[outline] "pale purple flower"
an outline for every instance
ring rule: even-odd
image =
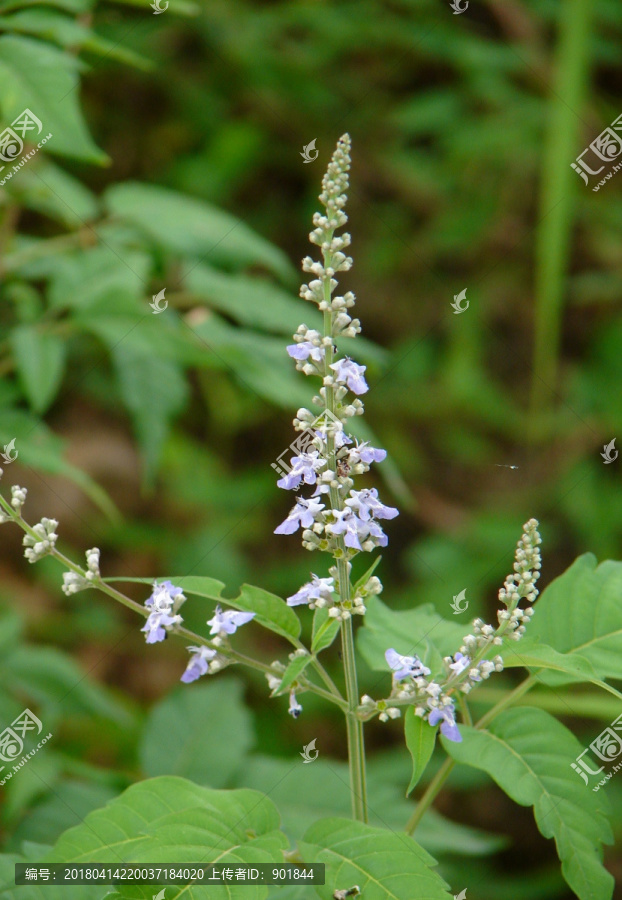
[[[362,443],[358,443],[349,452],[349,464],[353,466],[360,462],[366,465],[370,465],[374,462],[381,462],[387,457],[387,452],[383,449],[377,449],[370,446],[368,441]]]
[[[471,661],[469,656],[464,655],[460,652],[457,652],[454,656],[454,662],[449,665],[449,668],[457,675],[461,674],[465,670],[470,666]]]
[[[315,362],[319,363],[323,362],[325,355],[325,348],[321,347],[317,347],[310,341],[305,341],[300,343],[286,346],[287,352],[291,358],[301,361],[311,358]]]
[[[148,617],[145,626],[140,630],[146,633],[146,642],[150,644],[153,643],[163,641],[167,636],[166,628],[181,622],[183,618],[179,615],[169,615],[170,611],[156,611],[151,613]]]
[[[288,711],[294,718],[298,718],[298,717],[303,710],[303,707],[297,702],[295,692],[292,690],[289,695],[289,707]]]
[[[385,547],[388,543],[388,539],[381,528],[382,527],[372,520],[361,523],[361,529],[358,534],[364,539],[369,536],[375,539],[376,546]]]
[[[326,464],[324,459],[319,458],[319,452],[315,450],[308,453],[304,453],[291,459],[291,470],[282,478],[277,482],[277,486],[289,490],[297,488],[302,480],[307,484],[315,484],[317,480],[317,472]]]
[[[357,364],[348,358],[344,358],[329,366],[335,373],[335,381],[340,384],[345,384],[354,394],[359,395],[368,391],[368,387],[363,376],[366,367]]]
[[[311,498],[307,500],[301,498],[296,501],[296,504],[287,517],[274,531],[275,534],[293,534],[301,526],[304,528],[309,528],[313,525],[315,518],[319,512],[325,508],[323,503],[317,501]]]
[[[336,535],[344,534],[344,542],[346,546],[352,549],[362,550],[359,538],[366,535],[369,531],[366,527],[367,523],[362,522],[349,508],[342,510],[331,509],[332,514],[336,519],[336,521],[326,526],[326,531]]]
[[[433,726],[437,725],[440,720],[441,723],[440,731],[447,739],[456,742],[462,742],[462,737],[455,721],[455,710],[452,702],[444,706],[432,709],[428,717],[429,724]]]
[[[168,580],[158,584],[156,580],[153,585],[153,590],[151,595],[145,602],[146,608],[153,608],[154,611],[169,611],[173,606],[175,599],[183,594],[183,589],[175,586]]]
[[[227,610],[223,612],[220,606],[216,606],[214,617],[206,622],[211,626],[210,634],[214,635],[223,633],[229,635],[234,634],[237,628],[251,620],[257,614],[253,612],[241,612],[234,610]]]
[[[217,655],[217,651],[211,648],[204,646],[199,647],[195,646],[191,646],[186,649],[193,655],[188,663],[187,667],[180,680],[185,683],[191,683],[207,673],[209,668],[208,663]]]
[[[297,593],[287,598],[287,605],[291,607],[304,604],[323,599],[331,600],[334,587],[334,580],[332,577],[326,578],[320,578],[312,573],[312,581],[302,586]]]
[[[350,491],[350,497],[345,502],[346,505],[355,511],[359,518],[363,521],[368,521],[371,516],[380,519],[391,519],[398,515],[399,511],[395,508],[386,506],[379,501],[377,489],[373,488],[359,491]]]
[[[398,682],[408,677],[418,677],[431,674],[431,670],[423,664],[417,656],[403,656],[399,654],[392,647],[385,652],[385,658],[389,666],[395,672],[394,677]]]
[[[341,429],[333,432],[335,449],[337,450],[347,444],[352,444],[352,439]],[[316,436],[319,437],[325,444],[327,441],[327,433],[319,429],[315,431]]]

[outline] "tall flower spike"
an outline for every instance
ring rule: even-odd
[[[326,551],[347,564],[357,553],[370,551],[386,545],[388,540],[377,520],[394,518],[399,511],[380,502],[376,489],[353,490],[353,478],[368,471],[371,465],[385,459],[386,451],[353,441],[345,432],[344,424],[350,418],[363,413],[363,405],[359,397],[369,390],[364,375],[366,368],[347,356],[339,356],[338,343],[341,337],[354,337],[361,331],[359,322],[347,312],[355,305],[355,295],[349,291],[342,296],[335,294],[338,283],[335,275],[351,269],[352,259],[343,252],[351,243],[350,234],[335,235],[335,231],[347,223],[345,211],[350,163],[350,137],[345,133],[339,140],[323,180],[319,198],[326,211],[314,213],[310,241],[321,250],[322,262],[306,256],[301,267],[314,277],[300,289],[302,299],[315,303],[323,314],[323,333],[300,324],[287,351],[300,371],[323,380],[314,402],[324,408],[318,417],[306,409],[299,409],[293,423],[295,428],[310,435],[309,446],[292,460],[288,473],[278,481],[278,487],[297,490],[308,485],[314,487],[309,500],[300,498],[285,520],[274,531],[278,534],[292,534],[302,526],[303,547]],[[363,597],[352,597],[347,577],[340,578],[339,596],[331,598],[331,590],[319,590],[318,585],[328,580],[315,578],[305,585],[288,599],[289,605],[330,606],[329,615],[345,620],[354,612],[364,614]]]

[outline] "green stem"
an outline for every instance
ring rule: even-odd
[[[310,665],[314,668],[329,690],[332,695],[333,702],[337,699],[340,703],[344,703],[344,699],[342,694],[324,667],[314,654]],[[302,649],[309,652],[302,642],[296,639],[290,638],[292,644],[298,649]]]
[[[446,780],[456,763],[452,758],[448,757],[447,758],[430,783],[418,803],[412,815],[405,826],[405,832],[411,835],[414,833],[426,811],[431,805],[442,788]]]
[[[584,105],[584,99],[589,73],[589,49],[592,31],[592,19],[596,4],[591,0],[569,0],[559,7],[559,39],[542,166],[535,253],[535,338],[531,389],[530,436],[533,440],[538,434],[556,387],[564,286],[569,256],[570,236],[573,225],[574,197],[583,184],[570,166],[580,146],[581,120],[578,116]]]
[[[341,634],[345,680],[349,709],[346,715],[348,753],[350,771],[350,783],[352,799],[353,816],[357,821],[368,822],[367,810],[366,769],[363,729],[363,722],[358,719],[356,710],[358,705],[358,690],[352,621],[351,617],[342,622]]]
[[[536,675],[532,673],[512,691],[507,694],[476,723],[476,728],[481,729],[485,727],[502,711],[522,697],[533,687],[537,680]]]
[[[571,700],[573,716],[591,719],[614,718],[619,712],[619,701],[613,696],[602,693],[590,692],[574,693],[571,698],[568,692],[552,694],[548,691],[534,691],[529,698],[529,705],[537,707],[558,715],[568,715],[569,701]],[[492,706],[507,694],[503,688],[487,688],[478,686],[477,693],[471,698],[472,706]]]
[[[354,819],[364,822],[368,821],[367,807],[366,764],[364,745],[363,723],[357,715],[359,701],[352,618],[347,618],[341,622],[342,650],[347,701],[346,724],[352,810]],[[343,535],[337,537],[337,548],[335,556],[338,572],[339,597],[342,604],[350,599],[350,581],[348,567],[348,554]],[[333,435],[327,424],[327,456],[331,469],[335,464],[335,443]],[[325,407],[334,417],[335,411],[335,401],[334,386],[325,386]],[[341,510],[345,507],[338,487],[330,486],[330,495],[331,508]],[[323,314],[324,336],[333,336],[333,312],[329,307]],[[332,375],[331,365],[334,359],[334,351],[332,346],[325,348],[324,377]],[[330,279],[324,279],[324,299],[330,308],[331,298]],[[323,252],[324,268],[330,268],[332,261],[332,253]],[[330,243],[333,231],[326,238]]]
[[[92,588],[100,591],[145,618],[149,615],[149,611],[142,605],[133,600],[98,577],[91,582]],[[344,713],[349,713],[350,707],[321,665],[316,663],[332,687],[329,692],[312,682],[306,681],[304,687],[340,707]],[[237,651],[230,647],[222,648],[222,654],[236,662],[247,666],[263,673],[273,673],[271,666]],[[11,516],[12,520],[26,533],[33,537],[37,537],[32,527],[19,515],[13,509],[5,498],[0,495],[0,506]],[[187,628],[179,626],[171,630],[170,634],[179,636],[195,644],[212,647],[213,645],[208,639],[191,631]],[[49,554],[74,574],[84,577],[85,573],[83,569],[54,547]]]

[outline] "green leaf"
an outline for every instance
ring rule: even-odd
[[[132,64],[144,69],[148,67],[146,60],[116,43],[105,40],[78,21],[55,10],[37,9],[21,9],[16,12],[2,17],[2,26],[3,30],[27,34],[56,43],[64,48],[85,50],[97,54],[106,55],[113,59]]]
[[[163,446],[169,431],[170,420],[184,408],[188,397],[188,387],[181,368],[173,362],[160,358],[156,353],[142,354],[123,344],[112,347],[112,356],[117,376],[119,393],[132,418],[135,432],[142,451],[145,467],[145,484],[152,485],[160,460]]]
[[[111,214],[138,227],[160,246],[181,257],[209,257],[210,262],[240,268],[252,265],[261,265],[288,281],[292,279],[293,270],[285,254],[251,230],[243,221],[209,204],[165,188],[134,182],[127,182],[110,187],[104,195],[106,207]]]
[[[312,661],[313,657],[309,654],[300,654],[290,661],[283,675],[279,688],[272,692],[271,696],[280,696],[287,692],[291,685]]]
[[[12,846],[21,847],[24,840],[52,843],[66,830],[80,823],[88,813],[104,805],[118,794],[118,788],[93,783],[83,779],[79,780],[52,778],[50,772],[41,768],[41,760],[37,759],[37,769],[32,778],[47,790],[47,796],[35,805],[31,803],[28,810],[23,810],[12,830]],[[66,762],[60,755],[52,760],[57,770],[61,771]],[[21,782],[21,778],[8,783],[11,787]],[[24,776],[30,777],[25,775],[28,768],[24,767]]]
[[[22,205],[49,217],[70,228],[78,228],[97,217],[98,211],[98,203],[94,194],[78,180],[70,175],[48,157],[41,157],[37,162],[36,168],[24,166],[19,178],[10,179],[5,189]],[[82,255],[89,251],[81,250]]]
[[[234,679],[221,678],[217,681],[183,687],[169,694],[152,709],[146,724],[139,750],[141,765],[147,776],[168,774],[183,776],[196,783],[216,788],[224,787],[241,765],[253,741],[251,717],[242,701],[242,684]],[[163,752],[162,736],[166,735],[166,753]]]
[[[20,461],[39,471],[65,476],[79,486],[90,499],[114,522],[120,522],[120,516],[116,507],[102,488],[80,469],[63,460],[64,442],[50,431],[44,423],[20,410],[3,408],[1,417],[2,431],[0,435],[0,444],[5,444],[11,437],[16,437],[16,447],[20,455]]]
[[[447,900],[451,897],[446,882],[431,869],[437,862],[408,835],[341,818],[330,818],[318,821],[306,833],[300,848],[304,860],[326,864],[326,885],[315,888],[322,900],[331,900],[334,892],[358,885],[365,900]]]
[[[147,253],[134,250],[125,250],[122,256],[107,246],[97,246],[67,254],[58,260],[48,290],[49,303],[56,310],[69,308],[110,317],[117,313],[117,307],[110,305],[109,298],[123,294],[126,312],[128,304],[131,311],[141,311],[146,317],[151,311],[146,303],[142,308],[137,303],[145,294],[144,284],[148,280],[151,263]],[[126,329],[136,326],[136,317]],[[91,321],[85,317],[85,324]]]
[[[362,576],[357,580],[353,586],[353,595],[356,595],[359,590],[364,587],[368,580],[371,578],[382,559],[382,556],[378,556]]]
[[[548,645],[536,643],[532,640],[522,639],[519,643],[507,642],[502,652],[505,668],[522,666],[534,669],[542,669],[555,671],[569,676],[574,682],[591,682],[622,700],[622,693],[597,677],[595,670],[590,661],[576,653],[566,654],[560,653]]]
[[[237,598],[222,597],[222,592],[225,587],[224,583],[206,576],[163,576],[157,580],[169,580],[177,586],[181,587],[186,595],[194,595],[208,599],[224,606],[230,606],[243,611],[256,612],[255,621],[267,628],[291,640],[299,637],[301,629],[300,621],[291,608],[279,597],[260,588],[244,584]],[[107,578],[106,582],[114,582],[118,581],[153,584],[154,578]]]
[[[195,294],[204,299],[208,306],[231,317],[243,325],[289,336],[298,328],[302,313],[300,300],[268,280],[256,277],[226,274],[204,265],[196,265],[186,277],[186,285]],[[314,309],[305,309],[304,313],[306,322],[310,328],[322,329],[322,320],[321,313]]]
[[[576,654],[590,662],[601,679],[611,678],[622,679],[622,625],[620,615],[620,598],[622,594],[622,562],[609,560],[598,564],[595,555],[587,553],[581,556],[561,575],[548,585],[536,602],[534,616],[529,626],[530,639],[538,639],[564,654]]]
[[[62,339],[54,335],[43,332],[36,326],[23,325],[12,330],[10,337],[18,374],[25,394],[32,409],[38,413],[43,413],[55,398],[63,376],[65,357],[65,345]]]
[[[249,393],[258,396],[272,404],[286,408],[302,406],[309,402],[309,387],[292,366],[284,350],[282,339],[242,329],[231,325],[213,313],[203,321],[193,325],[193,331],[217,357],[219,367],[231,370]]]
[[[132,786],[106,806],[89,814],[81,824],[64,833],[40,862],[108,862],[118,864],[121,858],[124,862],[147,863],[165,859],[169,864],[215,860],[223,864],[283,863],[283,852],[287,847],[287,838],[280,832],[278,811],[270,799],[259,792],[250,790],[221,791],[204,788],[182,778],[168,776],[146,780]],[[260,885],[218,885],[188,885],[183,896],[195,900],[259,900],[266,897],[267,888]]]
[[[373,670],[391,673],[384,656],[386,650],[391,647],[403,655],[418,655],[434,674],[438,674],[443,668],[442,657],[453,654],[462,644],[465,626],[444,619],[435,612],[431,604],[426,604],[407,611],[394,611],[383,604],[376,596],[368,600],[366,604],[367,610],[363,627],[358,629],[357,644],[363,657]]]
[[[421,717],[416,715],[413,707],[409,706],[406,711],[404,719],[405,735],[406,744],[411,755],[413,764],[412,776],[405,795],[409,795],[420,779],[432,755],[434,749],[437,730]]]
[[[594,794],[572,770],[570,764],[583,749],[571,732],[545,711],[528,707],[521,707],[503,712],[483,731],[461,724],[462,743],[455,743],[442,738],[443,747],[456,760],[487,772],[514,801],[523,806],[533,806],[536,822],[541,833],[546,837],[555,839],[564,877],[580,900],[605,900],[611,896],[614,878],[602,867],[603,843],[612,843],[613,837],[605,813],[605,802],[601,793]]]
[[[12,35],[0,36],[0,91],[2,118],[8,125],[27,108],[43,123],[39,140],[51,133],[52,137],[45,145],[46,151],[99,164],[108,163],[108,157],[95,146],[88,133],[79,106],[79,79],[78,74],[81,64],[75,57],[45,43],[31,38]]]
[[[332,644],[340,630],[340,623],[334,618],[329,616],[327,607],[318,608],[314,611],[312,637],[312,651],[315,655],[327,648]]]
[[[45,715],[57,716],[59,711],[59,698],[63,698],[62,705],[64,715],[98,716],[116,722],[126,729],[132,725],[132,717],[125,705],[120,702],[108,691],[88,678],[85,673],[71,658],[55,647],[23,645],[19,644],[0,658],[0,679],[5,689],[30,698],[44,707]]]

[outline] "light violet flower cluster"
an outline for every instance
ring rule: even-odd
[[[193,646],[187,647],[192,656],[180,680],[185,683],[191,683],[206,674],[215,674],[232,661],[222,652],[218,652],[220,648],[225,648],[228,637],[236,632],[237,628],[253,619],[256,613],[251,612],[241,612],[234,610],[224,610],[217,604],[214,616],[206,622],[210,627],[210,635],[214,636],[211,642],[214,646]]]
[[[447,739],[457,742],[462,740],[455,718],[455,701],[452,695],[456,690],[468,694],[475,684],[504,669],[502,656],[497,654],[491,659],[486,659],[493,647],[502,646],[504,638],[515,641],[520,640],[534,612],[532,607],[521,608],[519,604],[523,598],[530,603],[534,602],[538,594],[535,584],[540,575],[541,561],[539,547],[541,542],[537,520],[531,518],[523,527],[524,532],[517,545],[513,573],[508,576],[498,595],[505,608],[497,612],[499,624],[496,629],[477,618],[473,623],[473,634],[465,635],[461,648],[452,656],[444,658],[444,675],[430,679],[431,671],[417,656],[403,656],[391,647],[385,653],[386,660],[393,673],[393,688],[389,699],[376,702],[366,694],[362,697],[359,709],[368,718],[378,713],[381,721],[401,715],[399,705],[414,705],[416,714],[426,719],[432,727],[440,723],[440,731]]]
[[[73,563],[56,549],[58,521],[44,517],[38,524],[31,527],[22,520],[22,511],[27,495],[27,490],[15,484],[11,489],[10,505],[1,497],[0,510],[0,524],[12,521],[19,522],[26,533],[23,539],[25,557],[33,564],[48,554],[53,556],[70,568],[64,572],[62,590],[68,596],[92,587],[111,593],[127,605],[143,611],[147,620],[141,630],[145,635],[146,643],[151,644],[165,640],[171,632],[179,632],[183,621],[179,611],[186,598],[181,587],[177,587],[170,581],[154,582],[152,591],[142,607],[117,592],[102,580],[100,569],[100,550],[96,547],[86,551],[86,565],[84,569]],[[209,621],[211,639],[201,646],[189,646],[191,658],[181,678],[182,682],[189,683],[208,673],[215,673],[233,661],[233,654],[227,640],[242,625],[254,618],[255,613],[232,610],[223,610],[217,605],[214,615]]]
[[[182,589],[173,585],[170,581],[165,581],[160,584],[155,581],[152,593],[147,599],[144,605],[150,612],[147,618],[145,625],[141,630],[145,633],[147,643],[155,643],[165,640],[170,629],[182,623],[182,618],[177,611],[185,600]]]
[[[349,577],[351,569],[350,561],[356,554],[387,546],[387,539],[380,522],[398,516],[398,509],[382,504],[376,489],[354,490],[353,476],[368,472],[372,463],[385,460],[386,451],[352,439],[343,429],[348,419],[363,413],[364,407],[359,397],[368,391],[364,367],[346,356],[337,358],[339,337],[355,337],[361,330],[359,320],[351,317],[348,311],[355,305],[353,292],[336,295],[336,274],[351,269],[352,259],[343,252],[351,243],[347,232],[336,238],[335,231],[348,222],[344,210],[350,163],[350,138],[345,134],[339,141],[323,180],[320,198],[326,213],[315,213],[310,241],[321,249],[323,261],[318,262],[307,256],[303,261],[303,270],[314,277],[301,287],[300,296],[317,305],[324,318],[324,333],[301,324],[287,350],[301,372],[322,378],[322,385],[312,401],[323,409],[321,417],[304,408],[298,410],[294,423],[295,430],[311,434],[307,450],[291,459],[289,472],[276,483],[285,490],[297,490],[303,484],[315,488],[309,498],[299,497],[284,521],[275,530],[275,534],[292,534],[302,528],[302,542],[305,549],[331,552],[335,560],[345,560]],[[326,579],[316,576],[286,600],[290,606],[307,605],[311,608],[328,607],[330,616],[341,619],[365,612],[364,597],[382,590],[378,578],[366,585],[352,599],[339,588],[337,566],[332,566]]]

